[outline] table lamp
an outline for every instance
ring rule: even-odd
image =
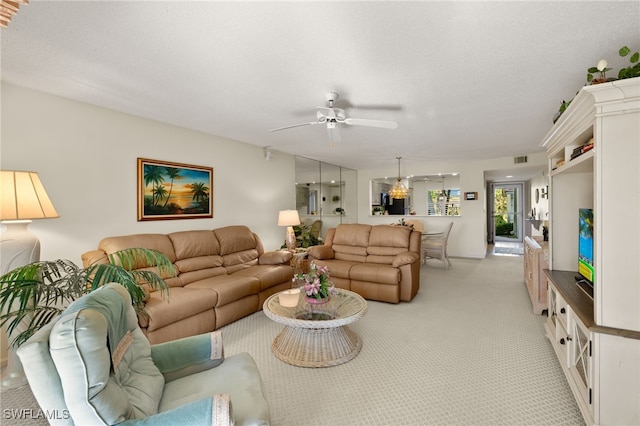
[[[40,244],[38,238],[27,229],[30,222],[35,219],[55,218],[59,217],[43,186],[37,173],[25,171],[11,171],[1,170],[0,175],[0,220],[5,228],[0,240],[0,276],[14,269],[40,260]],[[7,366],[3,371],[1,377],[1,385],[3,389],[15,388],[27,384],[22,365],[13,348],[9,345]]]
[[[278,226],[285,226],[287,227],[285,240],[287,249],[291,251],[295,251],[296,245],[296,240],[295,233],[292,227],[300,224],[299,214],[297,210],[283,210],[279,212],[278,222]]]

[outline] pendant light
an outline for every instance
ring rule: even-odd
[[[400,161],[402,157],[395,157],[398,161],[398,176],[396,184],[392,187],[388,194],[392,199],[403,199],[407,198],[408,194],[408,189],[403,185],[400,173]]]

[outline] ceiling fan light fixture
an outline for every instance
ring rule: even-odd
[[[388,194],[392,199],[407,199],[409,191],[402,182],[402,179],[400,173],[400,161],[402,157],[395,157],[398,161],[398,174],[397,181],[389,191]]]
[[[328,105],[325,107],[316,107],[316,120],[277,128],[268,130],[271,132],[294,128],[304,126],[321,124],[325,124],[330,138],[330,147],[335,144],[341,142],[339,127],[343,125],[367,126],[376,128],[395,129],[399,126],[393,121],[376,120],[370,119],[347,118],[345,111],[340,108],[334,108],[334,103],[339,97],[338,93],[334,92],[330,92],[325,95]]]

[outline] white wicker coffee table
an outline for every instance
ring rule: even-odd
[[[323,305],[313,305],[307,304],[302,296],[300,301],[296,307],[284,307],[280,305],[277,294],[272,295],[264,302],[263,309],[265,315],[275,322],[285,325],[282,331],[273,341],[272,350],[277,358],[289,364],[304,367],[327,367],[342,364],[352,359],[359,353],[362,346],[362,339],[346,326],[361,318],[367,312],[367,303],[361,296],[348,290],[338,289],[337,294],[331,296],[331,300]]]

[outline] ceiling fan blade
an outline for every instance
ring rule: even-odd
[[[318,121],[315,121],[311,122],[296,124],[282,127],[268,130],[270,132],[278,131],[292,128],[310,125],[315,125],[319,123]]]
[[[351,125],[358,125],[374,127],[392,129],[396,129],[399,125],[393,121],[373,120],[369,119],[349,118],[344,119],[344,123]]]

